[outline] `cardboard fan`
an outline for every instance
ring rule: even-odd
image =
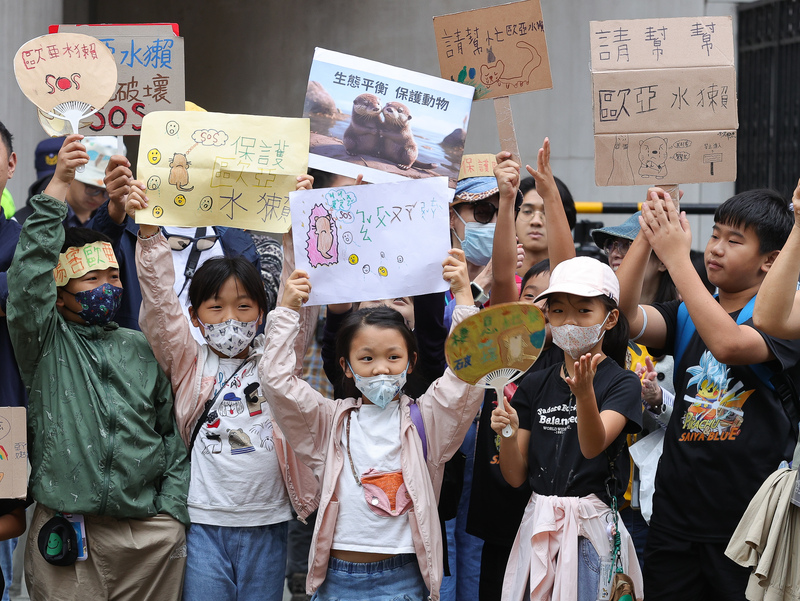
[[[38,37],[27,42],[17,51],[14,61],[15,76],[22,91],[28,99],[36,105],[42,114],[52,118],[70,122],[73,134],[78,132],[80,121],[92,115],[104,106],[114,94],[117,86],[117,70],[116,63],[109,49],[98,39],[83,34],[71,33],[57,33]],[[51,136],[54,131],[44,127],[45,131]]]
[[[545,319],[540,309],[532,304],[518,302],[492,306],[466,319],[454,328],[446,342],[445,353],[448,365],[458,378],[472,385],[496,391],[499,403],[503,396],[503,388],[527,371],[540,355],[545,339]],[[503,429],[503,436],[511,436],[510,426]]]

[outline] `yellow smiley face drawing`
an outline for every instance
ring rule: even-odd
[[[175,204],[178,206],[184,206],[186,202],[186,196],[182,194],[178,194],[174,199]]]
[[[147,152],[147,158],[150,163],[154,165],[158,164],[161,159],[161,154],[159,150],[155,148],[152,149]]]
[[[380,268],[379,266],[378,272],[380,276],[384,277],[388,276],[388,271],[386,267],[382,266]]]
[[[163,209],[161,206],[157,205],[153,207],[152,212],[153,216],[156,218],[160,218],[163,214]]]
[[[358,256],[354,254],[351,254],[348,259],[348,262],[352,265],[356,265],[358,262]]]

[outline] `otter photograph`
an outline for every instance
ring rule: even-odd
[[[445,175],[453,188],[458,175],[474,91],[473,87],[357,57],[317,48],[311,68],[304,108],[304,117],[309,117],[311,129],[309,166],[351,177],[362,174],[365,181],[376,183]]]

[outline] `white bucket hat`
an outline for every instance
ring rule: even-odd
[[[607,265],[591,257],[576,257],[560,263],[552,270],[549,288],[537,296],[534,303],[554,293],[561,292],[584,297],[607,296],[618,304],[620,297],[619,281],[612,269]]]

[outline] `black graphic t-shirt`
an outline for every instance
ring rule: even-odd
[[[776,470],[782,460],[791,458],[796,439],[779,398],[746,366],[725,365],[716,360],[695,330],[674,373],[675,401],[656,478],[652,526],[673,533],[681,538],[699,542],[723,542],[729,539],[751,499],[769,474]],[[759,332],[777,360],[764,364],[777,371],[793,366],[800,357],[800,340],[791,341],[775,338]],[[675,349],[679,301],[654,305],[665,319],[667,327],[667,349]],[[751,318],[743,323],[754,328]],[[733,319],[737,318],[739,311],[730,314]]]
[[[633,372],[621,368],[613,359],[605,358],[599,365],[594,378],[594,389],[599,411],[613,410],[627,418],[628,422],[623,431],[605,452],[591,459],[585,458],[581,452],[578,437],[576,404],[568,386],[560,375],[562,363],[528,376],[519,387],[511,403],[519,414],[520,428],[531,431],[528,455],[529,483],[534,492],[541,495],[570,496],[584,496],[594,493],[606,503],[611,502],[604,485],[609,475],[609,455],[615,459],[615,476],[618,483],[616,496],[620,503],[629,478],[630,464],[626,444],[626,434],[639,432],[642,420],[641,385],[638,378]]]

